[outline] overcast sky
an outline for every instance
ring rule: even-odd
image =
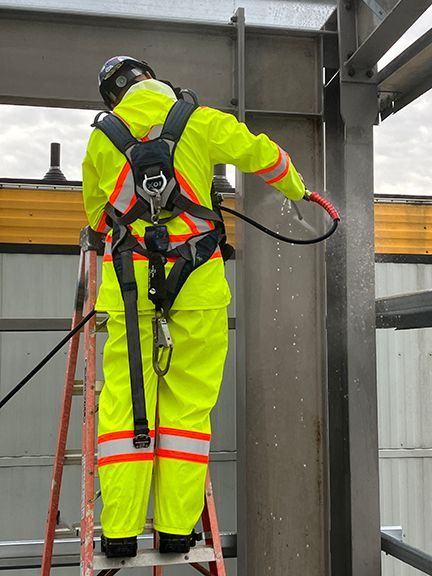
[[[0,105],[0,124],[2,128],[0,132],[0,177],[27,178],[42,178],[49,167],[49,144],[54,141],[62,143],[62,170],[67,178],[73,180],[81,180],[81,164],[95,111],[44,108]],[[386,119],[383,124],[375,128],[375,193],[432,195],[432,90],[397,114]],[[430,8],[391,50],[381,62],[380,66],[384,65],[407,46],[432,26],[432,8]],[[295,149],[292,153],[295,159]]]

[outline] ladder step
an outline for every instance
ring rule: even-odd
[[[161,554],[156,550],[138,550],[137,557],[127,558],[107,558],[104,554],[94,553],[94,570],[113,569],[142,567],[163,566],[183,564],[197,563],[215,561],[216,557],[214,550],[211,546],[197,546],[191,549],[189,553],[185,554]]]
[[[80,535],[80,523],[74,523],[70,526],[64,524],[55,528],[55,533],[56,538],[68,538]],[[151,518],[147,518],[143,534],[153,534],[153,521]],[[94,532],[93,534],[95,538],[99,537],[102,533],[102,529],[100,525],[94,525]]]
[[[73,388],[73,396],[82,396],[83,394],[83,380],[75,380]],[[100,394],[101,391],[103,386],[104,382],[100,380],[96,380],[95,386],[95,390],[96,394]]]

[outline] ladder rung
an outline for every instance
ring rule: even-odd
[[[68,538],[80,535],[80,523],[74,523],[70,526],[65,525],[56,527],[55,532],[56,538]],[[152,519],[148,519],[147,518],[143,534],[153,534],[153,523]],[[94,525],[94,537],[99,537],[102,533],[102,529],[100,525]]]
[[[83,394],[83,380],[75,380],[73,388],[73,395],[76,396],[82,396]],[[96,394],[100,394],[101,391],[103,386],[104,382],[100,380],[96,380],[95,386],[95,390]]]
[[[55,537],[60,539],[61,538],[69,538],[77,535],[75,530],[71,527],[65,526],[59,526],[55,528]]]
[[[68,465],[81,464],[81,461],[82,455],[80,450],[71,449],[65,451],[64,462],[64,463]]]
[[[187,554],[161,554],[155,550],[138,550],[137,557],[127,558],[108,558],[103,554],[94,554],[94,570],[111,569],[115,569],[140,567],[163,566],[181,564],[187,564],[214,561],[216,558],[214,550],[211,546],[197,546],[191,549]]]

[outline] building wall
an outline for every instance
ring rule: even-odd
[[[377,356],[380,462],[381,522],[383,526],[402,526],[404,542],[432,554],[432,502],[431,498],[432,474],[432,328],[402,331],[390,330],[377,330]],[[381,297],[432,289],[432,266],[425,264],[377,263],[376,268],[376,297]],[[383,576],[416,576],[422,573],[403,564],[399,561],[383,555]]]

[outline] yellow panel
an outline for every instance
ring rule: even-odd
[[[45,190],[28,187],[16,189],[0,188],[0,243],[46,244],[51,245],[77,245],[79,241],[79,232],[87,223],[82,201],[81,191],[75,190]],[[398,254],[432,254],[432,205],[385,203],[375,203],[375,248],[377,253]],[[235,219],[232,215],[224,214],[229,243],[235,245]],[[229,198],[223,205],[235,208],[235,199]]]
[[[428,254],[432,253],[432,205],[425,204],[387,203],[375,203],[375,250],[377,253],[396,254]]]
[[[84,211],[81,192],[77,190],[45,190],[33,188],[22,188],[16,189],[0,188],[0,243],[5,243],[59,245],[78,245],[80,230],[87,225],[87,219]],[[235,224],[233,215],[224,214],[229,244],[235,244]],[[229,207],[235,208],[235,199],[227,199],[224,204]]]

